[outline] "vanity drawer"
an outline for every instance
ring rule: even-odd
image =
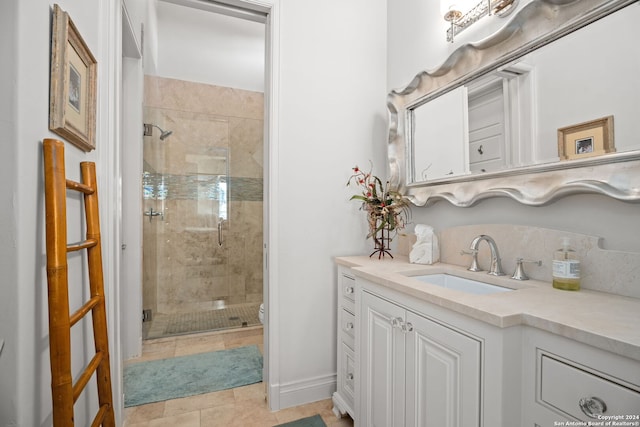
[[[343,343],[338,356],[342,358],[341,363],[342,371],[339,377],[339,383],[338,385],[341,396],[343,397],[351,411],[349,411],[351,415],[353,415],[352,410],[354,408],[355,396],[355,359],[353,350]]]
[[[543,354],[542,353],[540,367],[540,398],[542,402],[568,415],[584,421],[597,420],[597,416],[589,417],[581,408],[581,400],[583,400],[582,407],[587,406],[586,401],[590,401],[595,407],[600,406],[601,402],[606,406],[606,410],[601,414],[625,416],[640,415],[640,392],[634,390],[593,373]]]
[[[342,274],[340,277],[340,291],[342,300],[342,304],[351,309],[352,312],[355,312],[355,288],[356,284],[355,282],[355,278]]]
[[[355,347],[353,343],[355,338],[355,315],[344,309],[340,309],[340,327],[344,337],[345,342],[349,343],[351,348]]]

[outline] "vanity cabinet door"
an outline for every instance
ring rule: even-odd
[[[441,324],[410,312],[406,316],[407,325],[406,354],[406,427],[478,427],[480,423],[480,366],[481,345],[479,341]]]
[[[390,302],[363,291],[362,296],[360,361],[361,361],[361,406],[359,425],[370,427],[405,427],[405,392],[404,371],[405,333],[397,326],[403,321],[405,314],[404,309]]]
[[[360,425],[386,427],[480,427],[481,353],[481,342],[458,331],[414,313],[389,301],[366,292],[362,292],[361,351],[361,383],[362,403]]]

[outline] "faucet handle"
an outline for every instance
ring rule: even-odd
[[[525,280],[529,280],[529,278],[526,274],[523,267],[523,263],[532,263],[541,266],[543,261],[539,260],[528,260],[521,258],[516,258],[516,268],[511,278],[517,280],[523,281]]]
[[[461,250],[460,253],[462,255],[472,255],[472,261],[470,266],[467,270],[477,272],[480,271],[484,271],[479,267],[477,258],[478,250],[476,249],[472,249],[467,251],[465,250]]]

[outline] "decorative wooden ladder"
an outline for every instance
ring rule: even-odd
[[[46,228],[46,242],[48,293],[50,354],[53,407],[53,427],[74,427],[74,404],[95,372],[98,392],[99,408],[91,426],[115,427],[110,370],[102,262],[96,174],[94,162],[81,162],[82,183],[67,180],[65,174],[64,143],[53,139],[44,139],[44,149]],[[71,369],[71,327],[91,311],[95,349],[95,355],[74,384]],[[88,270],[91,298],[70,316],[68,282],[67,253],[87,249]],[[67,245],[66,189],[83,192],[86,221],[86,240],[76,244]]]

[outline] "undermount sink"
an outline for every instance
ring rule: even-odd
[[[513,289],[490,284],[474,280],[459,277],[448,274],[441,273],[437,274],[432,274],[416,276],[411,276],[411,277],[420,281],[446,288],[452,289],[468,293],[482,295],[512,291]]]

